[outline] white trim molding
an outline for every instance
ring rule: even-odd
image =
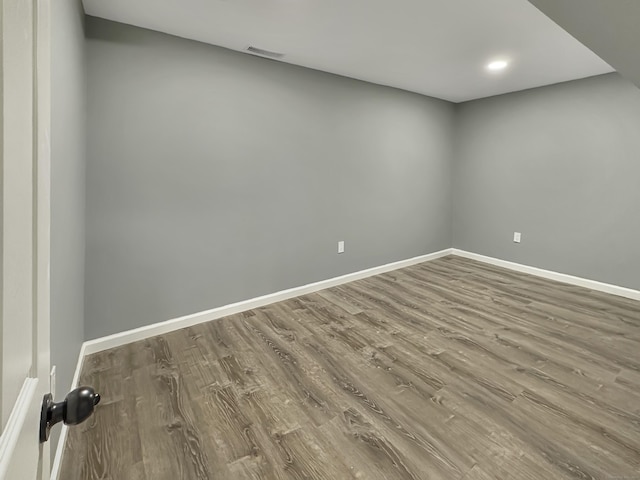
[[[640,301],[640,291],[628,288],[596,281],[548,270],[516,263],[474,253],[457,249],[452,249],[452,254],[458,256],[532,275],[594,290]]]
[[[444,257],[452,254],[452,248],[391,263],[297,287],[285,290],[201,312],[103,337],[93,340],[86,341],[83,346],[85,355],[91,354],[151,337],[242,312],[263,306],[361,279]]]
[[[34,396],[36,395],[39,381],[39,378],[26,378],[19,393],[6,425],[0,437],[0,479],[4,479],[14,451],[18,443],[32,403],[35,401]]]

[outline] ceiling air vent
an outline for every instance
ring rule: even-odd
[[[274,52],[258,48],[251,46],[249,46],[246,50],[250,52],[259,55],[275,59],[280,59],[284,57],[283,53]]]

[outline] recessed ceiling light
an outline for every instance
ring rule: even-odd
[[[504,60],[496,60],[498,61],[493,61],[486,65],[487,70],[492,71],[499,71],[503,70],[508,66],[508,62]]]

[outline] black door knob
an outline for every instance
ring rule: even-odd
[[[62,422],[67,425],[76,425],[82,423],[93,414],[95,407],[100,401],[100,395],[90,387],[83,386],[75,389],[68,394],[62,402],[54,403],[52,395],[48,394],[44,396],[41,413],[40,426],[40,442],[43,443],[48,440],[51,428],[57,423]]]

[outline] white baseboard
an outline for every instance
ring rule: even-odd
[[[640,301],[640,291],[628,288],[600,282],[583,278],[516,263],[461,250],[457,249],[452,249],[452,254],[466,258],[524,273],[590,289],[631,299]]]
[[[62,423],[61,431],[55,454],[53,460],[50,477],[51,480],[58,480],[63,457],[65,443],[69,427],[63,424]],[[78,359],[71,386],[70,391],[74,389],[78,386],[81,372],[86,354],[86,342],[84,342],[81,347],[79,354]]]
[[[383,265],[306,285],[289,289],[193,314],[99,338],[84,343],[84,351],[85,355],[91,354],[151,337],[249,310],[277,302],[282,301],[364,278],[440,258],[451,254],[453,249],[447,249],[437,252]]]

